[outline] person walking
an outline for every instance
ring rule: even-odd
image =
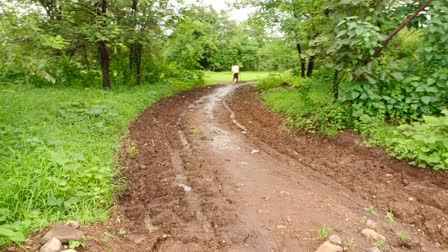
[[[240,69],[239,67],[236,63],[232,65],[231,69],[233,76],[233,81],[232,79],[233,84],[234,84],[238,83],[239,79],[239,75]]]

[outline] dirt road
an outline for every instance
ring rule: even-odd
[[[446,178],[438,178],[438,174],[409,167],[377,150],[356,144],[356,138],[348,134],[333,138],[315,138],[281,131],[281,118],[263,108],[250,87],[235,85],[221,85],[187,92],[163,101],[144,113],[131,129],[130,141],[134,141],[141,151],[137,157],[124,157],[124,163],[128,168],[125,172],[130,188],[121,200],[121,210],[131,223],[132,232],[148,236],[147,250],[166,251],[198,251],[213,250],[236,251],[315,251],[323,241],[317,239],[318,233],[326,227],[343,239],[345,247],[355,246],[351,251],[362,251],[375,243],[362,235],[360,231],[366,228],[366,220],[371,219],[379,224],[376,231],[386,237],[386,246],[393,251],[406,251],[396,239],[396,234],[406,229],[413,239],[411,251],[443,251],[448,235],[444,233],[447,229]],[[394,214],[393,221],[385,218],[388,209]],[[436,220],[436,226],[430,226],[432,220]],[[143,228],[135,228],[139,222]],[[410,187],[405,190],[397,187]]]
[[[83,231],[93,237],[85,251],[315,251],[325,241],[326,231],[339,236],[344,243],[339,246],[346,251],[360,251],[375,246],[387,251],[448,251],[448,175],[415,168],[386,155],[383,151],[365,146],[360,139],[347,132],[335,137],[312,136],[283,127],[283,118],[263,107],[251,85],[219,85],[188,91],[162,100],[143,113],[130,129],[129,137],[124,140],[126,145],[137,147],[139,153],[123,153],[121,160],[128,186],[122,196],[110,222],[84,227]],[[360,232],[367,228],[366,220],[372,220],[377,224],[373,229],[386,238],[386,243],[375,242]],[[397,240],[397,234],[408,234],[407,246]],[[104,234],[118,234],[109,239],[102,239]]]

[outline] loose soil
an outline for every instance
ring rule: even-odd
[[[188,91],[163,99],[144,112],[130,128],[129,136],[124,140],[125,150],[136,150],[122,153],[120,159],[127,184],[108,222],[83,226],[82,231],[89,236],[87,247],[78,251],[314,251],[323,241],[317,239],[319,230],[325,225],[344,240],[347,251],[363,251],[374,243],[361,235],[360,231],[366,227],[366,220],[371,219],[378,223],[377,231],[386,237],[386,248],[390,251],[448,251],[448,174],[415,168],[386,154],[382,150],[366,146],[360,138],[348,132],[332,137],[305,134],[285,126],[284,118],[266,109],[258,98],[257,92],[251,85],[217,85]],[[396,232],[407,230],[413,241],[410,247],[401,246],[396,237]],[[43,232],[30,236],[27,245],[30,250],[35,251]],[[386,211],[393,213],[393,222],[386,219]],[[353,247],[349,246],[348,240],[354,240]],[[7,251],[18,251],[16,247]]]

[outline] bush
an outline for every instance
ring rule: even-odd
[[[422,122],[416,122],[399,126],[397,129],[393,131],[393,134],[383,138],[384,144],[393,155],[399,158],[403,158],[411,161],[411,164],[417,165],[421,167],[432,167],[437,170],[448,170],[448,110],[443,111],[444,116],[439,117],[433,116],[424,116]]]
[[[427,103],[425,99],[420,97],[414,98],[411,94],[401,93],[406,87],[398,89],[393,92],[386,93],[380,86],[367,83],[360,83],[343,86],[341,98],[335,102],[332,97],[330,81],[326,78],[318,75],[310,79],[301,79],[301,83],[290,89],[278,87],[278,79],[275,83],[272,79],[263,82],[262,86],[264,90],[261,96],[265,103],[277,112],[288,115],[288,124],[312,133],[318,132],[328,135],[333,135],[347,128],[351,128],[367,137],[369,144],[385,147],[393,156],[409,160],[411,164],[419,165],[421,167],[432,167],[437,170],[448,170],[448,110],[443,110],[443,116],[424,116],[420,119],[421,114],[438,114],[437,110],[442,108],[444,101],[439,98],[432,98],[433,102]],[[441,79],[447,78],[443,75],[433,74]],[[433,95],[440,97],[446,94],[441,92]],[[431,85],[426,85],[424,92],[431,89]],[[415,84],[412,89],[419,88],[421,84]],[[429,84],[434,84],[432,80],[428,80]]]

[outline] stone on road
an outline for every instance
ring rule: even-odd
[[[63,245],[62,245],[61,241],[54,237],[50,239],[40,248],[39,252],[59,252],[63,249]]]
[[[41,244],[45,243],[52,238],[56,238],[62,242],[63,243],[67,243],[71,240],[81,240],[84,236],[83,232],[75,228],[62,224],[55,224],[49,232],[47,232],[41,240]]]
[[[335,245],[328,241],[326,241],[315,251],[318,252],[342,252],[343,250],[341,246]]]

